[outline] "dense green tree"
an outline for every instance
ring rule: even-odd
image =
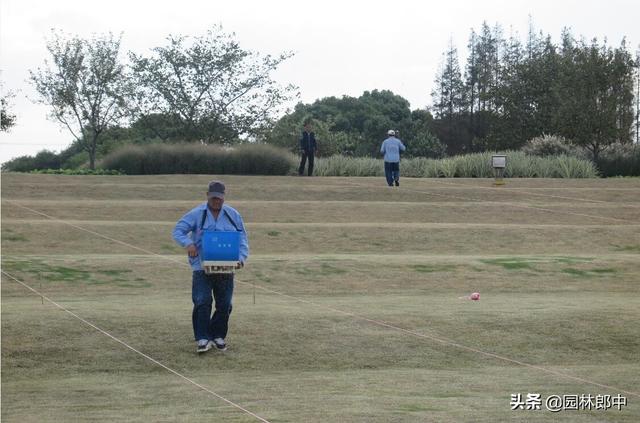
[[[564,81],[562,100],[559,112],[560,119],[565,122],[560,134],[572,140],[590,151],[594,160],[598,160],[600,153],[614,142],[627,143],[631,141],[633,120],[633,59],[628,51],[624,40],[619,48],[613,49],[605,44],[600,45],[595,38],[589,45],[582,41],[574,47],[570,57],[571,63]]]
[[[266,137],[266,142],[286,148],[296,153],[303,123],[308,119],[312,120],[319,145],[319,155],[339,154],[378,157],[380,144],[385,137],[388,130],[393,129],[397,131],[400,138],[409,145],[417,138],[426,139],[432,135],[433,119],[428,111],[411,111],[409,101],[389,91],[365,91],[360,97],[343,96],[342,98],[328,97],[317,100],[311,104],[298,104],[292,112],[282,117]]]
[[[525,113],[526,108],[523,94],[524,90],[522,77],[523,53],[522,44],[516,35],[512,33],[509,38],[501,40],[501,48],[502,54],[500,71],[495,94],[496,109],[501,118],[494,121],[493,137],[496,149],[505,149],[510,147],[514,140],[526,140],[525,125],[526,118]]]
[[[446,76],[454,67],[443,66],[436,80],[433,105],[435,120],[433,124],[437,136],[446,142],[450,154],[481,149],[518,149],[529,139],[544,134],[557,134],[587,148],[596,159],[602,150],[614,142],[628,143],[632,138],[634,124],[638,125],[638,115],[634,113],[634,62],[624,43],[618,48],[598,44],[595,40],[588,46],[584,41],[576,42],[568,29],[563,30],[559,46],[554,44],[549,36],[537,31],[531,23],[524,46],[514,35],[505,40],[499,25],[490,28],[485,21],[478,35],[472,28],[469,40],[463,92],[459,97],[464,99],[464,106],[456,109],[450,100],[448,109],[441,93],[447,93]],[[452,51],[448,47],[445,57]]]
[[[50,117],[66,127],[88,154],[90,168],[94,170],[97,149],[101,141],[100,136],[108,128],[123,120],[126,114],[126,99],[130,94],[131,87],[125,73],[125,69],[119,60],[120,38],[115,38],[112,34],[96,36],[90,39],[82,39],[76,36],[67,36],[59,32],[54,31],[46,46],[51,56],[52,62],[45,61],[45,67],[30,72],[30,79],[39,95],[38,102],[50,106]]]
[[[558,133],[558,113],[560,101],[560,89],[559,85],[561,70],[560,56],[558,55],[550,37],[547,37],[538,44],[540,50],[530,58],[525,61],[522,72],[523,76],[525,105],[528,116],[525,115],[523,136],[513,147],[519,148],[529,139],[544,133]]]
[[[636,52],[635,71],[635,141],[637,145],[640,145],[640,46]]]
[[[56,169],[60,168],[61,164],[60,156],[53,152],[48,150],[42,150],[34,156],[22,156],[14,158],[2,164],[2,171],[27,172],[37,169]]]
[[[219,25],[199,37],[169,36],[167,46],[154,48],[150,56],[131,54],[132,66],[138,88],[135,112],[139,123],[152,128],[161,139],[174,136],[166,133],[166,126],[154,119],[154,115],[168,116],[185,140],[200,140],[207,143],[232,143],[241,138],[256,139],[271,125],[274,117],[282,111],[282,106],[296,96],[296,88],[291,85],[281,87],[271,77],[281,63],[291,57],[293,53],[284,53],[274,57],[267,55],[263,57],[255,53],[242,49],[232,35],[224,33]]]

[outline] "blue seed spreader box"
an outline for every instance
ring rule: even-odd
[[[240,232],[234,231],[204,231],[202,239],[202,265],[206,273],[232,273],[239,260],[240,250]]]

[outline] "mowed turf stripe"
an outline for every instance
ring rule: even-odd
[[[254,283],[249,283],[238,281],[238,283],[256,288],[269,293],[301,303],[314,306],[324,310],[328,310],[336,313],[406,334],[422,339],[428,339],[446,345],[461,349],[481,355],[536,370],[567,379],[625,393],[626,394],[640,398],[640,393],[635,392],[600,383],[543,367],[531,364],[500,355],[467,346],[452,340],[442,337],[437,337],[425,334],[398,326],[379,320],[371,319],[364,316],[342,310],[301,298],[283,293]],[[104,236],[100,233],[83,228],[79,226],[67,223],[68,225],[80,230],[88,232],[123,245],[127,245],[134,249],[145,252],[153,256],[179,263],[185,266],[190,267],[187,263],[163,256],[125,242],[117,240],[113,238]],[[57,220],[56,218],[35,210],[20,205],[24,208],[53,220]]]
[[[502,190],[548,190],[565,191],[569,190],[586,191],[635,191],[637,188],[603,187],[573,187],[569,186],[561,187],[535,187],[521,186],[517,187],[509,186],[498,188]],[[112,186],[117,187],[165,187],[169,186],[174,187],[202,189],[202,183],[146,183],[121,181],[119,182],[102,182],[95,184],[104,187]],[[403,177],[404,180],[425,182],[426,183],[432,182],[436,185],[442,183],[450,185],[454,185],[454,189],[485,188],[491,188],[484,185],[476,184],[463,184],[449,181],[457,178],[425,178]],[[87,185],[81,179],[78,183],[38,182],[38,186],[45,186],[60,187],[58,186],[73,187]],[[341,182],[335,178],[342,178],[343,177],[319,177],[311,180],[318,183],[308,184],[304,186],[318,186],[325,185],[325,182],[336,182],[336,186]],[[286,177],[281,178],[290,183],[278,185],[300,186],[299,181],[291,182],[292,178]],[[482,181],[486,184],[492,184],[493,178],[474,178],[474,180]],[[368,179],[380,183],[382,177],[364,177],[360,179]],[[527,178],[503,178],[507,181],[512,182],[522,180]],[[13,185],[31,185],[31,183],[25,182],[21,182]],[[529,178],[528,179],[541,181],[545,178]],[[428,185],[433,188],[440,188],[436,186]]]
[[[345,228],[405,228],[409,229],[416,228],[448,228],[452,229],[457,228],[521,228],[525,229],[575,227],[583,227],[604,229],[613,226],[640,227],[640,223],[598,224],[559,223],[547,224],[497,223],[487,223],[427,222],[249,222],[244,225],[249,228],[305,228],[309,227],[326,228],[334,227]],[[87,220],[61,219],[54,222],[62,224],[107,226],[118,225],[173,226],[177,223],[173,221],[129,220]],[[5,224],[51,224],[52,220],[46,219],[2,219]]]
[[[585,217],[610,221],[623,222],[628,223],[630,220],[609,217],[564,211],[560,211],[546,208],[520,204],[509,202],[494,202],[502,205],[517,208],[522,208],[534,210],[538,210],[553,213],[558,213],[581,217]],[[452,198],[464,201],[473,201],[473,199],[471,198],[446,194],[442,194],[409,188],[403,188],[403,191],[408,191],[422,194],[445,197],[446,198]],[[370,187],[353,183],[350,183],[354,186],[359,186],[365,188],[370,188]],[[389,187],[379,187],[387,191]]]
[[[120,339],[116,337],[61,305],[51,299],[37,290],[3,270],[0,272],[7,277],[18,283],[58,308],[85,324],[89,326],[139,355],[157,365],[206,392],[262,422],[269,423],[269,421],[234,402],[198,383],[184,375],[169,367],[148,355],[138,350]]]
[[[34,186],[79,186],[86,185],[89,180],[90,186],[139,187],[154,187],[165,188],[170,187],[189,188],[202,191],[211,179],[222,179],[230,185],[238,185],[242,183],[268,180],[275,181],[278,186],[286,187],[295,186],[299,187],[338,186],[342,184],[345,178],[328,176],[309,178],[300,178],[288,176],[253,176],[231,175],[120,175],[114,176],[104,175],[100,176],[48,175],[41,174],[37,175],[24,174],[7,172],[3,174],[3,179],[8,184],[23,187]],[[637,181],[631,178],[623,179],[612,178],[608,179],[590,178],[574,179],[550,178],[506,178],[509,185],[503,188],[513,189],[562,190],[632,191],[638,187]],[[453,181],[463,189],[492,185],[494,178],[424,178],[402,177],[406,181],[419,182],[424,185],[436,188],[440,182]],[[385,184],[384,177],[382,176],[359,177],[356,179],[378,184]],[[531,184],[544,184],[543,188]]]
[[[592,254],[607,254],[625,249],[632,252],[639,248],[640,228],[621,225],[611,225],[603,227],[575,226],[561,226],[524,228],[512,226],[496,227],[469,227],[461,226],[421,228],[415,227],[406,228],[377,226],[353,227],[327,226],[271,227],[267,226],[249,227],[251,252],[259,254],[287,254],[291,252],[311,254],[323,254],[330,252],[345,254],[361,253],[451,254],[475,254],[481,251],[501,256],[516,253],[565,255],[578,254],[587,251]],[[77,225],[63,220],[51,221],[47,223],[34,224],[24,223],[2,224],[3,247],[15,254],[29,254],[38,253],[63,254],[69,250],[69,245],[84,253],[107,254],[113,252],[113,246],[94,237],[88,237],[81,232],[69,230],[69,226],[77,226],[135,246],[145,246],[147,250],[160,255],[178,254],[183,251],[170,236],[174,225],[120,225],[116,222],[103,225]]]
[[[454,193],[460,197],[464,196],[462,201],[475,200],[491,200],[497,202],[513,201],[519,197],[508,191],[494,190],[481,190],[474,187],[453,189],[439,184],[435,186],[426,185],[419,180],[413,180],[397,189],[384,186],[380,179],[374,186],[373,180],[356,178],[358,183],[342,180],[330,180],[322,178],[323,184],[308,184],[298,178],[296,183],[291,183],[294,179],[284,180],[280,179],[254,178],[250,182],[245,179],[239,181],[240,189],[232,190],[234,182],[228,181],[228,199],[233,200],[337,200],[351,201],[360,200],[374,201],[378,200],[416,202],[428,202],[440,198],[455,198]],[[104,187],[100,190],[100,184],[93,186],[82,184],[68,186],[62,185],[46,189],[36,183],[26,184],[12,183],[3,177],[3,194],[4,198],[23,199],[40,199],[45,200],[53,198],[61,199],[112,200],[165,200],[169,198],[181,201],[202,201],[205,196],[204,190],[195,186],[191,188],[169,185],[147,185],[143,184],[132,186],[122,185],[117,190],[113,187]],[[636,191],[602,191],[597,194],[597,201],[610,201],[618,203],[640,203],[640,189]],[[535,198],[544,200],[567,201],[552,196]],[[427,194],[450,195],[443,197]]]
[[[431,201],[427,203],[400,200],[391,202],[385,199],[377,200],[270,200],[258,200],[236,199],[227,200],[238,205],[290,205],[307,205],[312,206],[325,205],[354,205],[358,206],[367,205],[381,206],[388,205],[395,207],[400,206],[427,207],[436,206],[456,207],[481,205],[489,207],[499,207],[502,203],[494,200],[466,199],[468,201]],[[81,206],[85,205],[108,206],[114,204],[114,200],[80,199],[50,200],[46,199],[38,200],[18,198],[5,198],[1,200],[31,207],[44,206]],[[185,206],[196,205],[204,202],[204,198],[200,199],[185,200],[139,199],[122,198],[118,201],[132,206],[147,207],[163,207],[180,206],[181,210]],[[640,203],[614,203],[606,202],[589,204],[589,208],[611,208],[616,209],[620,207],[640,208]],[[583,207],[585,204],[566,202],[562,203],[554,202],[547,203],[536,203],[540,206],[547,207],[563,207],[572,206]],[[510,201],[506,203],[512,204],[516,202]]]
[[[573,197],[561,196],[548,194],[536,193],[528,191],[524,191],[525,188],[519,188],[513,189],[506,187],[495,187],[481,186],[477,185],[476,188],[487,190],[499,190],[503,192],[507,191],[508,192],[527,195],[554,198],[567,200],[584,202],[603,203],[609,203],[603,200],[588,199]],[[463,184],[458,184],[454,182],[444,181],[438,180],[437,183],[443,184],[451,187],[455,189],[468,189],[468,187]],[[635,192],[635,189],[627,189],[631,192]]]
[[[337,223],[374,223],[378,222],[401,223],[458,223],[463,225],[469,223],[520,224],[603,224],[602,219],[586,218],[577,219],[573,216],[536,210],[515,209],[496,203],[488,204],[484,203],[448,204],[437,203],[349,202],[340,203],[300,202],[242,202],[230,201],[229,204],[237,209],[243,216],[246,223],[312,223],[316,222]],[[184,204],[160,203],[129,201],[114,201],[106,203],[33,203],[15,202],[52,215],[62,220],[93,221],[137,221],[176,222],[188,210],[195,206],[196,202]],[[594,203],[586,206],[556,205],[545,207],[554,210],[581,213],[589,215],[608,216],[640,223],[640,207],[624,206],[613,208]],[[2,219],[6,221],[13,219],[37,219],[41,216],[26,211],[4,200],[2,207]]]
[[[552,254],[532,254],[516,253],[507,255],[503,254],[389,254],[363,253],[352,253],[336,254],[328,253],[320,254],[298,253],[271,254],[267,253],[251,253],[251,261],[317,261],[321,262],[330,260],[345,261],[379,262],[383,259],[397,263],[429,261],[447,261],[467,263],[471,260],[490,259],[537,259],[541,260],[561,258],[584,258],[593,259],[595,255],[599,260],[612,259],[628,260],[636,263],[640,258],[639,254],[619,252],[621,253],[595,254],[578,254],[572,253],[571,256]],[[115,259],[127,261],[132,260],[146,260],[151,257],[160,257],[170,261],[181,260],[185,258],[185,254],[140,254],[118,253],[103,254],[99,253],[75,253],[71,254],[23,254],[17,255],[3,254],[1,258],[17,260],[25,258],[33,259],[38,258],[63,259],[80,257],[100,259]]]

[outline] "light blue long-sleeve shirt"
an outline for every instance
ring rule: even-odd
[[[405,151],[405,147],[401,141],[401,140],[392,136],[385,140],[382,144],[380,151],[384,156],[384,161],[389,162],[396,163],[400,161],[400,151]]]
[[[206,202],[197,206],[185,214],[177,223],[172,233],[173,238],[181,247],[185,248],[192,244],[196,245],[198,252],[198,256],[194,257],[189,257],[189,262],[193,271],[198,271],[202,269],[200,257],[202,256],[202,234],[204,230],[215,231],[234,231],[238,230],[240,233],[240,242],[239,261],[245,263],[249,255],[249,247],[247,235],[242,217],[235,209],[225,204],[224,203],[216,221]],[[205,209],[207,214],[203,227],[201,228],[202,217]],[[228,219],[232,219],[236,226]]]

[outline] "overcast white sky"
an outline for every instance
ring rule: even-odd
[[[501,0],[445,0],[431,3],[409,0],[364,1],[328,0],[310,2],[283,0],[211,0],[151,1],[117,0],[94,2],[86,0],[0,0],[0,77],[5,85],[4,89],[16,92],[12,109],[17,116],[17,125],[8,133],[0,133],[0,162],[25,154],[31,155],[43,149],[58,151],[70,145],[73,137],[56,123],[47,120],[47,107],[33,104],[28,98],[35,98],[34,90],[27,82],[28,70],[43,66],[47,54],[45,40],[53,27],[85,38],[94,33],[123,33],[123,51],[146,53],[155,46],[164,45],[167,34],[201,35],[214,24],[221,24],[226,32],[234,32],[242,48],[263,53],[296,52],[295,56],[283,65],[275,76],[281,83],[293,83],[299,87],[302,102],[307,103],[326,96],[359,96],[364,90],[389,89],[410,101],[412,109],[428,106],[435,75],[450,38],[459,51],[462,66],[471,27],[479,30],[483,21],[501,24],[507,37],[512,29],[524,40],[531,15],[536,28],[552,36],[557,43],[562,27],[570,27],[574,35],[608,40],[609,44],[617,46],[625,35],[631,52],[635,52],[640,43],[640,2],[633,0],[588,1],[568,0],[507,1]]]

